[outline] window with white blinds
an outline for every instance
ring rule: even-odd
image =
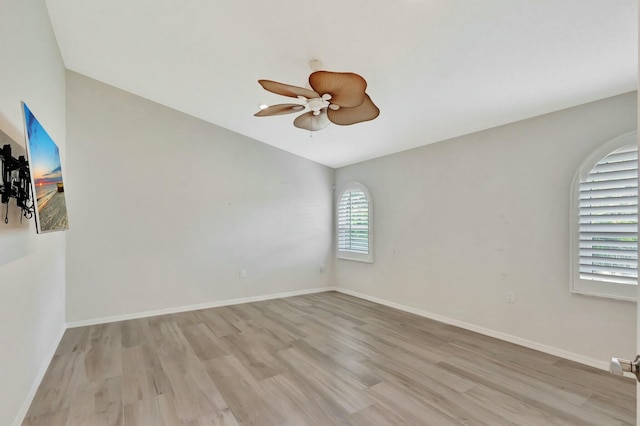
[[[572,289],[578,292],[627,299],[635,299],[637,281],[638,247],[638,150],[634,132],[631,138],[624,137],[611,141],[617,143],[605,145],[607,151],[598,150],[595,158],[591,158],[580,172],[579,182],[574,182],[577,208],[572,214],[577,214],[575,249],[573,255],[574,267]],[[631,144],[619,145],[631,141]]]
[[[372,240],[371,229],[372,207],[371,198],[368,190],[361,183],[351,183],[340,193],[337,204],[337,249],[338,257],[344,259],[356,260],[372,262]]]

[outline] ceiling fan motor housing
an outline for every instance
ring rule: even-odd
[[[329,100],[332,96],[328,94],[324,94],[321,98],[313,98],[306,101],[307,105],[314,115],[319,115],[324,108],[328,108],[330,104]]]

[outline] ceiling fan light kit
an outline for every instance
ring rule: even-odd
[[[344,126],[372,120],[379,116],[380,111],[366,93],[367,82],[360,75],[353,73],[348,73],[324,71],[315,71],[309,77],[309,84],[311,89],[289,85],[269,80],[258,80],[259,84],[266,90],[280,95],[296,98],[303,103],[299,104],[278,104],[263,108],[254,115],[260,117],[287,114],[308,110],[294,120],[294,126],[309,131],[315,131],[323,129],[331,123]]]

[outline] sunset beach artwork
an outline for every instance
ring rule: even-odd
[[[64,230],[68,229],[68,221],[59,150],[57,146],[24,102],[22,103],[25,121],[27,144],[27,150],[36,210],[36,228],[38,233]]]

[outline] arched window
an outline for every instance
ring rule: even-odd
[[[373,207],[371,195],[366,187],[362,183],[353,182],[346,185],[339,195],[337,205],[337,216],[336,220],[337,226],[337,257],[341,259],[346,259],[367,262],[373,262],[373,237],[372,232],[373,226],[372,219]]]
[[[577,172],[572,185],[571,230],[571,291],[579,293],[628,300],[636,300],[638,249],[638,145],[635,131],[613,139],[591,154]]]

